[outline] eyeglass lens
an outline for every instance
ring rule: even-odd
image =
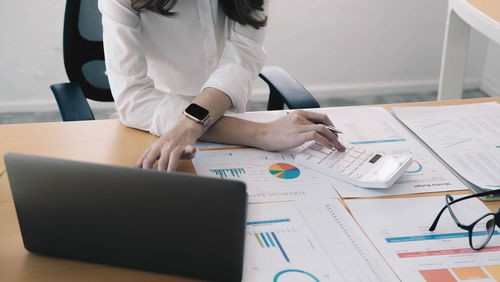
[[[472,230],[471,244],[474,249],[478,249],[483,247],[487,244],[493,233],[495,228],[495,219],[493,214],[489,214],[477,222],[474,226]]]

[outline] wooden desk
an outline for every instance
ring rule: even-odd
[[[477,9],[484,13],[485,14],[492,19],[499,23],[500,23],[500,1],[496,0],[470,0],[466,1],[468,2]]]
[[[131,166],[142,153],[157,138],[149,134],[122,126],[118,120],[12,125],[6,125],[0,126],[0,154],[7,152],[14,152],[100,163]],[[30,253],[24,249],[8,181],[7,176],[3,174],[0,178],[0,281],[71,281],[78,280],[107,281],[111,280],[124,281],[190,281],[184,278],[134,270],[46,257]],[[403,104],[397,106],[432,105],[445,105],[492,101],[500,102],[500,98],[481,99]],[[194,169],[190,161],[183,161],[180,165],[179,171],[194,173]],[[489,208],[496,211],[500,206],[500,201],[485,203]],[[1,157],[0,162],[0,173],[6,168]],[[440,195],[445,193],[427,193],[416,196]],[[392,105],[384,105],[386,109],[390,109]]]

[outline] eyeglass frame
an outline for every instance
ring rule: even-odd
[[[470,195],[456,199],[454,199],[450,194],[446,194],[446,204],[440,211],[432,224],[429,229],[429,231],[434,231],[443,212],[447,209],[455,222],[460,228],[468,231],[469,235],[469,243],[471,248],[475,250],[480,250],[486,246],[495,232],[495,227],[491,234],[481,247],[475,248],[472,243],[473,229],[477,223],[489,215],[493,215],[495,224],[500,229],[500,209],[495,213],[491,212],[484,215],[469,225],[465,225],[460,222],[452,210],[450,206],[455,203],[468,199],[477,197],[481,197],[491,195],[500,195],[500,189],[493,190],[484,192]]]

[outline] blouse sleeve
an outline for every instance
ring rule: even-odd
[[[159,136],[170,130],[184,109],[189,103],[177,94],[163,91],[155,88],[154,82],[147,74],[147,63],[145,53],[141,43],[141,29],[139,13],[132,9],[130,0],[99,0],[98,5],[102,15],[104,50],[105,54],[106,70],[112,92],[119,114],[121,122],[126,126],[148,131]]]
[[[213,72],[205,83],[203,88],[212,87],[220,90],[227,94],[232,101],[232,106],[231,110],[235,112],[244,112],[251,93],[252,83],[258,75],[265,63],[267,56],[263,46],[266,32],[266,27],[256,29],[249,25],[242,25],[229,19],[229,32],[218,68]],[[264,0],[264,11],[258,13],[259,18],[267,15],[269,1]]]

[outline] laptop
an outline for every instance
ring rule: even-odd
[[[117,266],[219,281],[241,281],[242,275],[247,197],[245,184],[241,182],[202,177],[186,174],[87,163],[10,153],[6,153],[4,158],[25,248],[29,251],[45,255]]]

